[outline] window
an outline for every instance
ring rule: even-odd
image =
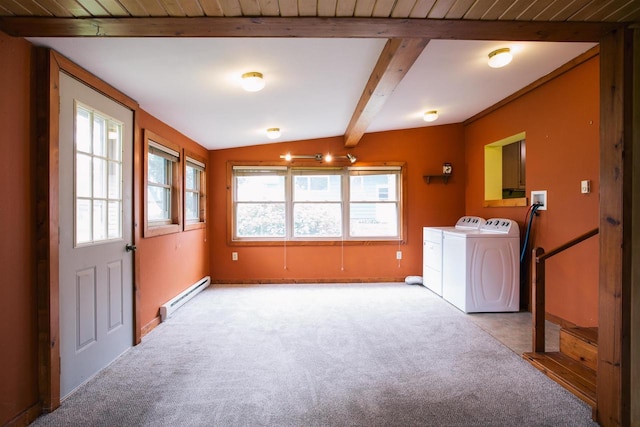
[[[325,168],[302,168],[282,166],[237,166],[232,167],[233,195],[233,241],[278,240],[282,239],[306,241],[313,240],[397,240],[401,238],[401,166]]]
[[[398,195],[399,173],[391,170],[379,170],[374,168],[350,170],[351,189],[350,194],[350,236],[357,237],[377,236],[384,237],[398,237],[399,199]]]
[[[185,230],[203,228],[205,224],[206,214],[206,177],[205,173],[206,169],[206,163],[205,159],[193,153],[188,152],[185,150],[184,193]]]
[[[507,138],[486,145],[484,149],[485,163],[485,207],[514,206],[526,206],[527,202],[525,191],[526,154],[525,131]]]
[[[146,187],[145,196],[145,237],[176,232],[180,230],[181,223],[180,192],[180,154],[178,146],[146,129],[145,130],[145,157],[146,161],[145,176]]]
[[[234,210],[235,217],[234,237],[238,239],[265,239],[284,238],[286,219],[285,188],[286,168],[258,168],[236,166],[234,170],[234,193],[235,197]]]
[[[95,110],[76,102],[75,109],[75,245],[79,246],[106,241],[121,239],[123,234],[122,213],[122,144],[123,124]]]

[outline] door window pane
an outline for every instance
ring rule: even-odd
[[[107,230],[107,237],[110,239],[114,239],[120,237],[119,233],[122,228],[121,219],[122,221],[122,203],[119,201],[108,201],[108,211],[107,215],[108,219]]]
[[[77,151],[88,153],[92,152],[91,148],[92,144],[91,117],[91,112],[81,107],[78,107],[76,113],[76,120],[75,127],[76,125],[75,136],[76,140],[75,143]]]
[[[76,179],[76,197],[91,197],[92,193],[92,182],[91,178],[92,170],[91,164],[92,158],[90,155],[86,155],[78,153],[76,156],[76,174],[80,177],[85,177],[82,179]]]
[[[121,172],[120,170],[121,166],[119,162],[109,161],[108,164],[108,195],[109,199],[121,200],[121,176]]]
[[[105,125],[106,127],[105,119],[99,116],[94,114],[93,129],[93,154],[97,156],[106,156],[105,137]]]
[[[75,187],[75,245],[95,243],[122,237],[122,124],[107,116],[88,107],[76,103],[75,126],[75,169],[74,173]]]
[[[93,239],[98,241],[106,239],[107,219],[107,206],[105,200],[98,200],[94,199],[93,204]]]
[[[94,157],[93,160],[93,198],[106,198],[107,190],[106,167],[106,161],[100,158]]]
[[[92,214],[91,201],[86,199],[78,199],[76,202],[76,244],[90,243],[92,236],[91,227],[92,229]]]

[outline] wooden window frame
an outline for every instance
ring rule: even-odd
[[[401,182],[398,187],[398,221],[399,237],[372,237],[316,238],[305,239],[301,238],[282,239],[276,238],[235,239],[235,219],[234,214],[235,210],[234,189],[234,166],[271,167],[300,167],[300,164],[296,165],[289,162],[266,162],[256,161],[252,162],[236,161],[228,161],[227,166],[227,187],[228,191],[227,210],[227,244],[231,246],[277,246],[285,244],[289,246],[338,245],[370,245],[405,244],[407,236],[407,221],[408,213],[406,209],[405,199],[407,192],[407,186],[408,180],[406,162],[375,162],[369,163],[359,162],[358,167],[374,168],[378,167],[382,169],[390,167],[398,167]],[[291,204],[293,200],[285,200],[286,205]],[[348,204],[349,200],[345,199],[343,194],[343,202]],[[343,213],[345,208],[343,205]]]
[[[184,160],[183,165],[184,188],[183,195],[183,207],[185,214],[185,218],[183,227],[184,231],[206,228],[207,206],[206,187],[208,160],[204,157],[185,149],[183,153]],[[203,169],[200,174],[199,205],[199,220],[186,220],[186,194],[188,190],[186,184],[186,170],[190,159],[194,160],[204,165]]]
[[[154,224],[148,220],[148,176],[149,142],[150,140],[181,154],[181,148],[176,144],[156,134],[148,129],[144,129],[144,187],[143,198],[144,226],[144,238],[180,232],[182,228],[182,165],[184,161],[179,154],[177,161],[173,162],[171,188],[171,214],[170,223]]]

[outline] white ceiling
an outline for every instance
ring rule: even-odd
[[[32,43],[53,48],[137,101],[143,109],[209,149],[217,149],[343,135],[386,39],[148,38],[29,38]],[[367,132],[438,125],[462,122],[564,64],[592,47],[594,43],[564,43],[432,40],[372,122]],[[486,63],[488,52],[505,45],[515,50],[513,62],[503,69],[491,69]],[[263,72],[266,82],[265,90],[253,93],[245,92],[240,88],[240,75],[250,71]],[[432,109],[439,110],[440,118],[429,125],[422,120],[422,112]],[[283,135],[277,140],[268,140],[265,130],[270,127],[280,127]]]

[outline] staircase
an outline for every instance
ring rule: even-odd
[[[560,333],[560,352],[531,352],[523,354],[523,358],[528,361],[535,367],[588,404],[594,409],[596,408],[596,384],[597,362],[597,344],[598,328],[584,328],[576,327],[574,328],[561,328]]]

